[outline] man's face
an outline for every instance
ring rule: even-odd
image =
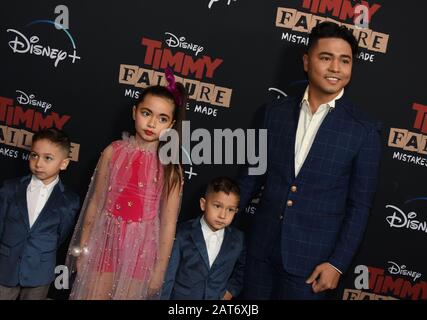
[[[338,38],[320,38],[303,58],[304,68],[308,75],[310,91],[319,98],[323,98],[327,100],[332,100],[349,82],[351,78],[353,60],[351,47],[345,40]]]

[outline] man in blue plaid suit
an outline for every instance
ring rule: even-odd
[[[253,196],[264,186],[260,202],[248,231],[248,252],[245,274],[244,299],[326,299],[330,289],[336,288],[340,277],[348,268],[362,239],[376,188],[380,153],[380,138],[378,126],[366,119],[358,109],[343,97],[345,86],[350,82],[353,60],[357,51],[357,41],[349,30],[331,22],[322,22],[313,29],[310,37],[308,50],[303,59],[304,69],[308,75],[309,84],[303,96],[278,100],[267,106],[262,127],[268,131],[267,170],[263,176],[243,175],[240,180],[241,193],[241,210],[245,208]]]

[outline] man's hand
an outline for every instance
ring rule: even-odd
[[[326,290],[334,289],[336,288],[341,275],[331,264],[327,263],[323,263],[318,265],[310,276],[306,281],[307,284],[312,284],[312,288],[314,293],[318,293],[322,292]]]

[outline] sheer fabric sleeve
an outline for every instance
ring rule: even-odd
[[[67,252],[66,265],[68,267],[70,274],[76,271],[76,264],[80,256],[90,254],[87,249],[87,244],[90,237],[93,225],[103,208],[108,190],[110,177],[110,162],[113,152],[113,146],[109,145],[102,153],[90,182],[89,188],[84,202]]]
[[[158,258],[154,267],[153,274],[150,280],[148,291],[148,295],[154,298],[155,297],[160,295],[166,271],[168,267],[169,259],[171,254],[176,232],[176,226],[181,205],[183,187],[183,183],[177,183],[169,194],[169,196],[164,198],[161,203],[160,210],[159,250],[158,254]]]

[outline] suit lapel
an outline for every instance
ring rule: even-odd
[[[192,230],[192,238],[194,243],[200,254],[208,269],[210,269],[209,260],[205,241],[201,228],[200,221],[199,217],[198,219],[197,217],[193,223]]]
[[[290,170],[290,172],[288,172],[288,177],[292,180],[296,179],[295,178],[295,152],[296,136],[301,108],[300,105],[302,100],[302,96],[299,100],[297,100],[292,109],[293,114],[292,115],[293,122],[292,125],[292,138],[291,136],[292,141],[291,148],[292,148],[290,154],[292,154],[291,165],[289,166]]]
[[[50,196],[48,200],[44,206],[42,210],[35,221],[32,227],[34,227],[39,224],[41,220],[42,220],[52,212],[51,208],[53,208],[55,204],[59,199],[61,196],[63,188],[61,181],[58,181],[58,182],[54,187]]]
[[[313,157],[323,157],[318,153],[320,152],[319,145],[328,143],[328,131],[333,130],[337,124],[337,119],[342,111],[343,106],[338,103],[341,100],[337,100],[336,104],[334,109],[329,110],[327,114],[319,128],[312,145],[302,166],[300,170],[299,175],[304,172],[304,169]]]
[[[213,264],[212,265],[212,270],[216,265],[220,265],[222,261],[226,260],[227,256],[227,252],[228,253],[233,250],[234,244],[234,238],[232,234],[230,227],[226,227],[224,231],[224,238],[219,252]]]
[[[289,129],[285,128],[281,130],[280,139],[280,144],[278,147],[280,151],[281,155],[280,157],[284,163],[288,163],[288,170],[286,173],[286,177],[288,181],[294,180],[295,176],[295,153],[296,133],[298,125],[300,110],[300,102],[302,98],[298,98],[293,101],[290,107],[290,111],[285,109],[282,111],[287,113],[281,118],[287,119],[283,125],[289,127]]]
[[[16,200],[17,198],[17,206],[24,222],[28,230],[30,228],[29,225],[29,217],[27,201],[27,189],[31,179],[31,175],[29,176],[24,177],[21,179],[21,183],[19,186],[16,191],[17,195]]]

